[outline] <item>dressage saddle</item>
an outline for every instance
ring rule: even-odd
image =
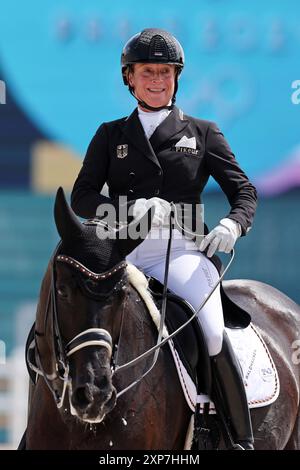
[[[197,387],[198,394],[210,394],[212,384],[211,363],[206,343],[200,323],[195,317],[188,325],[173,338],[174,344],[182,362]],[[195,312],[192,306],[185,300],[181,297],[177,295],[169,289],[167,289],[167,294],[166,325],[170,334],[176,330],[191,317]],[[246,328],[249,324],[252,317],[240,307],[230,298],[221,283],[220,287],[221,297],[224,315],[225,326],[229,328]],[[161,310],[163,294],[163,285],[157,278],[146,276],[148,280],[148,287],[159,310]]]

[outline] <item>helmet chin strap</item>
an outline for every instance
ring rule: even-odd
[[[153,107],[149,105],[145,102],[143,101],[137,100],[139,105],[140,106],[151,111],[159,111],[163,109],[172,110],[174,106],[174,103],[172,98],[172,102],[171,105],[167,105],[158,107]]]

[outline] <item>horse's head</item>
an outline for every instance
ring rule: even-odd
[[[143,238],[129,239],[124,233],[116,239],[108,237],[104,227],[92,221],[81,224],[66,202],[63,191],[59,188],[55,204],[55,222],[61,238],[61,243],[53,258],[52,295],[52,328],[55,359],[61,376],[65,375],[65,381],[68,385],[70,412],[81,420],[87,422],[100,422],[116,404],[116,391],[112,383],[112,359],[114,347],[117,343],[121,325],[127,286],[125,257],[141,242]],[[150,221],[150,214],[146,213],[144,220]],[[65,402],[62,408],[66,408]]]

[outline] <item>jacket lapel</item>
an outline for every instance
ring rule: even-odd
[[[171,112],[163,122],[157,127],[155,131],[152,135],[150,139],[151,145],[155,151],[165,142],[175,135],[181,133],[188,124],[188,120],[184,119],[182,111],[175,106]]]
[[[130,116],[121,124],[122,130],[130,142],[144,155],[148,158],[155,164],[160,167],[159,162],[149,142],[149,141],[145,135],[143,127],[140,121],[138,116],[138,112],[137,107]]]
[[[145,135],[144,130],[138,116],[138,112],[137,107],[127,119],[120,124],[122,130],[128,139],[138,150],[155,164],[160,167],[160,164],[155,153],[158,148],[172,137],[177,134],[181,133],[188,124],[188,120],[184,119],[182,111],[175,107],[167,117],[156,129],[149,141]]]

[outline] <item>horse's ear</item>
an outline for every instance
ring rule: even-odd
[[[151,227],[152,221],[154,214],[154,208],[152,205],[148,210],[141,218],[136,221],[133,221],[128,225],[119,230],[118,235],[117,245],[121,254],[124,258],[143,242],[147,235]]]
[[[77,218],[75,214],[69,205],[66,199],[63,188],[59,187],[57,191],[55,200],[54,209],[54,217],[57,229],[60,236],[62,240],[74,236],[81,234],[83,230],[82,225]]]

